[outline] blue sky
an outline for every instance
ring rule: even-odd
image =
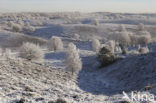
[[[108,12],[123,12],[142,13],[156,13],[156,0],[0,0],[0,12],[38,12],[56,12],[71,11],[90,12],[95,12],[99,11]]]

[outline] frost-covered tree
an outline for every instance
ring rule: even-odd
[[[71,71],[73,75],[74,72],[77,72],[82,69],[82,64],[81,59],[79,55],[78,51],[76,47],[73,43],[69,43],[66,53],[66,57],[65,61],[67,70]]]
[[[12,30],[15,32],[22,32],[22,28],[21,25],[17,24],[13,24],[12,26]]]
[[[36,45],[32,43],[26,42],[28,43],[25,43],[21,46],[20,51],[20,57],[21,57],[28,60],[42,60],[44,56],[44,54],[42,50],[39,46],[40,45]]]
[[[109,41],[105,43],[108,47],[111,52],[114,53],[115,47],[115,41],[113,40],[109,40]]]
[[[11,49],[7,48],[5,50],[4,56],[7,58],[11,58]]]
[[[54,51],[59,51],[63,49],[63,45],[62,41],[59,37],[53,36],[52,36],[48,42],[48,46],[49,50]]]
[[[30,24],[31,23],[27,22],[26,21],[25,26],[30,26]]]
[[[94,52],[98,52],[100,48],[101,45],[99,40],[95,38],[92,40],[92,48]]]
[[[32,26],[26,26],[25,29],[26,32],[29,33],[33,33],[35,30],[36,29]]]
[[[73,37],[75,40],[80,40],[80,35],[78,34],[74,34]]]
[[[124,25],[120,25],[119,28],[119,32],[122,32],[127,31]]]
[[[124,31],[120,32],[115,32],[115,36],[114,39],[122,45],[129,45],[129,44],[131,41],[131,39],[127,31]]]
[[[14,23],[13,21],[8,21],[8,26],[11,27],[15,24]]]
[[[145,30],[145,27],[143,23],[140,23],[140,25],[139,23],[137,27],[139,31],[141,31]]]
[[[97,26],[99,25],[99,22],[96,18],[94,21],[93,19],[93,24]]]
[[[138,44],[143,44],[141,45],[147,44],[151,42],[151,35],[142,35],[138,37]]]

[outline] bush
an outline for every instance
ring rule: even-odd
[[[96,18],[94,21],[93,19],[93,24],[97,26],[99,25],[99,22]]]
[[[119,32],[127,31],[124,25],[120,25],[119,28]]]
[[[106,44],[106,45],[112,53],[114,53],[115,45],[116,45],[114,40],[110,40],[104,44]]]
[[[113,63],[117,60],[117,57],[113,54],[115,53],[112,53],[110,49],[108,47],[105,47],[101,48],[101,49],[98,54],[98,60],[101,64],[101,67],[107,66]]]
[[[119,32],[115,32],[112,39],[113,39],[118,42],[119,42],[119,44],[125,45],[129,45],[131,41],[131,39],[127,31],[123,31]]]
[[[22,32],[22,27],[18,24],[13,24],[12,29],[14,32]]]
[[[138,44],[144,44],[142,45],[147,44],[151,42],[151,35],[149,34],[145,35],[142,35],[138,37]]]
[[[94,52],[98,52],[100,48],[100,44],[101,45],[99,40],[94,38],[92,42],[92,48]]]
[[[125,55],[127,55],[128,51],[126,48],[123,48],[122,50],[122,54]]]
[[[54,51],[59,51],[63,49],[63,45],[62,41],[59,37],[53,36],[52,36],[50,40],[48,42],[48,46],[49,50]]]
[[[36,29],[32,26],[29,26],[25,27],[26,32],[29,33],[33,33],[35,30]]]
[[[71,42],[68,46],[66,53],[66,58],[65,62],[67,67],[66,66],[67,70],[72,71],[72,74],[77,71],[81,70],[82,66],[81,58],[79,56],[78,50],[77,50],[75,45],[72,43]]]
[[[147,47],[141,47],[141,49],[140,47],[138,51],[141,53],[139,54],[145,54],[149,53],[149,48]]]
[[[136,55],[140,53],[136,50],[132,50],[130,51],[129,52],[130,55]]]
[[[143,23],[140,23],[140,25],[139,23],[137,27],[139,31],[145,30],[145,27]]]
[[[9,21],[8,24],[9,27],[11,27],[15,24],[11,21]]]
[[[56,103],[67,103],[66,100],[59,98],[56,100]]]
[[[78,34],[74,34],[73,37],[75,40],[80,40],[80,35]]]
[[[139,36],[132,34],[130,36],[131,43],[130,44],[134,46],[138,44],[138,40]]]
[[[44,54],[40,47],[39,46],[32,43],[27,43],[29,42],[25,43],[21,46],[20,51],[20,57],[21,57],[28,60],[42,60],[44,56]]]

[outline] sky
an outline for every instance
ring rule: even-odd
[[[0,12],[71,12],[75,11],[86,12],[112,12],[131,13],[156,13],[156,0],[0,0]]]

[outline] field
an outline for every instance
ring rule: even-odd
[[[136,102],[145,103],[155,103],[156,101],[151,101],[150,99],[141,101],[136,96],[136,100],[131,100],[123,99],[123,91],[130,95],[131,95],[132,91],[141,95],[145,95],[150,96],[150,94],[156,95],[156,14],[135,14],[100,12],[90,13],[68,12],[62,12],[58,13],[1,13],[0,16],[0,103],[138,103]]]

